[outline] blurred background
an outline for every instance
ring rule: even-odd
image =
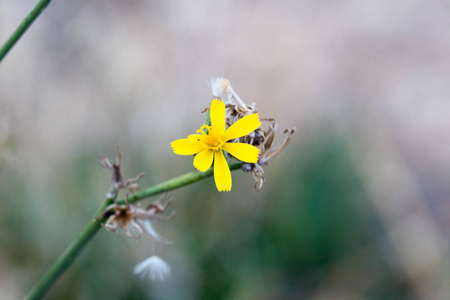
[[[195,132],[205,120],[201,112],[212,99],[208,78],[223,75],[247,104],[256,103],[261,117],[273,117],[279,122],[278,141],[284,128],[298,127],[291,144],[265,168],[266,181],[261,192],[254,191],[252,174],[234,171],[232,192],[218,193],[211,178],[170,193],[174,198],[175,220],[154,225],[159,233],[174,242],[172,246],[155,245],[147,238],[132,242],[123,232],[116,234],[101,230],[49,293],[47,299],[446,299],[450,297],[449,239],[450,229],[450,74],[450,7],[447,1],[316,1],[152,1],[136,0],[53,1],[0,65],[0,294],[2,299],[21,299],[90,220],[109,189],[110,174],[95,162],[100,152],[114,158],[116,145],[122,148],[123,175],[128,178],[146,172],[140,186],[147,187],[193,170],[192,158],[173,155],[169,142]],[[4,42],[37,1],[0,1],[0,40]],[[151,282],[133,275],[133,266],[155,253],[171,264],[172,272],[164,282]]]

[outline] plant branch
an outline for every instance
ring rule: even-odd
[[[34,287],[24,299],[41,299],[51,287],[70,266],[91,239],[98,231],[101,227],[101,223],[105,220],[97,220],[96,217],[106,208],[106,204],[103,204],[97,211],[93,219],[85,228],[78,238],[70,244],[63,254],[58,258],[48,270],[47,272]]]
[[[52,0],[40,0],[31,11],[24,19],[6,41],[0,49],[0,63],[10,50],[17,42],[21,37],[37,18],[48,5]]]
[[[199,172],[195,171],[186,174],[161,183],[145,189],[137,193],[132,194],[128,196],[128,202],[133,203],[143,199],[179,188],[201,180],[210,176],[213,175],[213,168],[211,168],[204,172]],[[235,170],[241,168],[242,162],[229,165],[230,170]],[[120,205],[125,203],[125,199],[121,199],[117,201]]]
[[[70,266],[88,243],[98,231],[105,219],[97,219],[104,210],[113,200],[109,198],[96,212],[92,220],[85,228],[78,238],[70,244],[65,251],[55,262],[46,273],[24,299],[41,299],[52,286],[59,278]],[[205,172],[191,172],[186,174],[169,180],[145,189],[138,193],[129,195],[128,200],[130,204],[146,198],[182,187],[196,182],[213,175],[213,169],[211,168]],[[235,170],[240,168],[242,164],[241,162],[229,165],[230,170]],[[118,203],[124,203],[126,199],[120,199]]]

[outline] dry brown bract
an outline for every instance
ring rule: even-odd
[[[121,163],[121,154],[119,148],[116,148],[116,161],[114,164],[110,162],[110,160],[103,154],[100,155],[98,159],[99,164],[104,168],[110,170],[112,173],[111,182],[112,186],[108,192],[107,197],[109,199],[115,199],[119,190],[127,187],[129,192],[139,192],[140,188],[137,181],[144,176],[144,172],[140,174],[134,178],[131,178],[124,181],[120,171]]]
[[[166,195],[153,202],[145,209],[141,208],[137,205],[129,204],[128,197],[126,193],[125,203],[121,204],[117,203],[117,195],[121,189],[127,188],[129,192],[135,192],[141,190],[137,182],[144,174],[142,173],[134,178],[123,180],[120,168],[121,166],[121,155],[118,147],[116,150],[116,162],[112,164],[106,156],[102,154],[98,159],[99,164],[112,172],[111,187],[107,194],[107,199],[115,201],[110,205],[99,215],[98,219],[108,218],[102,226],[109,231],[115,232],[120,225],[128,236],[136,239],[141,238],[144,232],[153,238],[163,243],[169,244],[170,242],[159,235],[154,229],[150,220],[156,220],[160,221],[169,220],[173,217],[173,213],[167,217],[162,215],[172,202],[172,198],[165,202]]]
[[[242,170],[246,172],[251,172],[256,182],[255,184],[255,188],[258,192],[262,188],[264,181],[264,171],[262,167],[263,165],[267,165],[269,160],[277,155],[289,144],[292,135],[296,129],[295,127],[283,131],[286,136],[282,141],[275,146],[274,145],[275,132],[277,128],[277,124],[274,119],[264,119],[261,121],[269,121],[270,123],[267,129],[260,128],[251,134],[245,137],[245,140],[239,142],[245,142],[260,148],[260,156],[257,163],[244,163],[242,166]]]
[[[174,215],[173,211],[169,216],[164,216],[162,215],[172,203],[172,199],[166,201],[166,195],[153,202],[145,209],[141,208],[137,205],[129,204],[128,199],[128,195],[126,195],[125,202],[124,204],[118,204],[115,199],[113,204],[110,205],[100,214],[99,219],[108,218],[106,222],[102,226],[109,231],[116,232],[119,226],[121,226],[129,237],[138,239],[141,238],[144,232],[161,243],[169,244],[170,242],[159,235],[153,228],[151,222],[152,220],[165,221],[172,219]]]

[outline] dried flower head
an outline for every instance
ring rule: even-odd
[[[262,187],[264,180],[264,171],[262,167],[263,165],[267,165],[269,160],[279,154],[289,143],[291,139],[292,134],[295,132],[296,128],[287,129],[282,132],[287,135],[281,142],[274,146],[274,142],[275,134],[277,127],[277,122],[273,119],[263,119],[263,121],[269,121],[270,123],[267,129],[260,128],[256,131],[254,137],[244,137],[247,139],[244,141],[259,148],[261,153],[258,162],[254,163],[244,163],[242,166],[242,170],[246,172],[251,172],[256,182],[255,188],[258,192]]]
[[[144,278],[146,277],[151,280],[162,280],[169,275],[170,271],[171,273],[171,268],[169,264],[158,256],[153,255],[148,258],[135,266],[134,270],[134,274],[138,275],[139,274]]]
[[[110,189],[107,194],[107,199],[115,199],[117,196],[119,190],[127,187],[129,192],[139,191],[140,189],[139,184],[138,186],[137,181],[144,176],[144,172],[140,174],[134,178],[131,178],[124,181],[120,170],[121,164],[121,154],[118,146],[116,149],[116,163],[111,163],[109,159],[103,154],[100,155],[98,159],[99,164],[104,168],[109,170],[112,172],[111,183],[112,185]]]
[[[128,203],[128,193],[125,199],[125,204],[118,204],[115,198],[114,203],[110,205],[100,214],[99,219],[106,217],[108,218],[106,222],[102,224],[105,229],[109,231],[116,232],[119,226],[121,226],[129,237],[138,239],[141,238],[144,232],[149,236],[162,243],[166,244],[170,244],[171,242],[163,238],[154,230],[151,222],[152,220],[165,221],[172,219],[174,214],[167,216],[162,215],[172,202],[171,198],[164,206],[163,201],[166,197],[166,195],[153,202],[145,209],[139,207]]]

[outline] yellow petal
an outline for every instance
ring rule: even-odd
[[[210,112],[211,124],[215,131],[219,133],[223,133],[225,130],[225,106],[224,102],[216,99],[215,98],[212,102]]]
[[[182,155],[190,155],[195,154],[203,150],[204,150],[203,143],[201,140],[201,135],[195,134],[197,135],[191,135],[188,137],[189,138],[176,140],[171,143],[171,146],[175,154]]]
[[[233,156],[239,160],[250,163],[256,163],[258,160],[259,153],[259,149],[254,146],[248,144],[242,143],[225,143],[223,146],[223,150],[227,151]]]
[[[229,167],[225,158],[222,151],[221,150],[216,152],[215,151],[214,170],[214,176],[217,189],[221,192],[224,191],[230,191],[232,186],[231,173]]]
[[[226,131],[223,138],[226,141],[244,136],[252,132],[258,128],[261,124],[258,114],[251,114],[240,119],[230,126]]]
[[[205,149],[197,154],[194,159],[193,163],[194,165],[199,171],[204,172],[210,168],[212,164],[213,160],[213,151],[209,149]]]

